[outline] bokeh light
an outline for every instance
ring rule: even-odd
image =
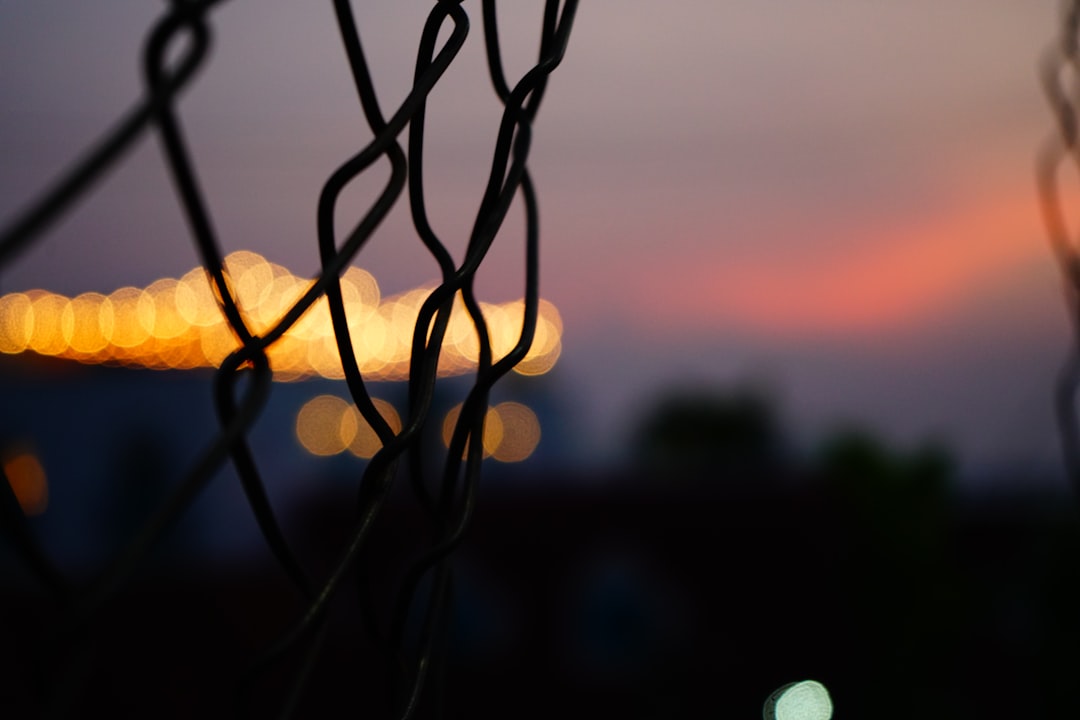
[[[484,457],[490,457],[502,441],[503,435],[503,427],[501,419],[495,410],[489,407],[484,417],[483,438]],[[442,430],[443,445],[449,448],[458,419],[463,405],[459,404],[450,409],[444,419]],[[469,444],[467,441],[463,453],[463,458],[468,452]]]
[[[206,327],[222,321],[223,317],[210,283],[210,279],[205,269],[199,267],[190,271],[179,280],[175,293],[177,310],[188,323],[200,327]]]
[[[18,451],[7,455],[1,460],[5,476],[24,514],[30,516],[42,514],[48,506],[48,487],[44,470],[39,460],[29,451]]]
[[[102,330],[100,319],[102,306],[109,300],[99,293],[85,293],[73,299],[65,310],[65,314],[70,316],[70,320],[64,319],[72,325],[72,333],[69,344],[72,350],[78,353],[92,355],[105,349],[109,343],[109,339]]]
[[[32,301],[32,313],[33,319],[32,332],[29,339],[28,348],[42,355],[58,355],[68,349],[74,328],[71,322],[65,323],[65,312],[70,302],[67,298],[51,293],[40,291],[34,294]]]
[[[276,275],[272,281],[268,293],[264,296],[255,313],[256,327],[262,332],[274,326],[302,296],[307,288],[307,283],[282,269],[281,273]]]
[[[767,720],[830,720],[833,713],[833,705],[827,689],[818,681],[808,680],[786,685],[772,694],[766,703],[764,714]]]
[[[343,399],[332,395],[320,395],[307,402],[299,411],[296,422],[296,436],[300,443],[309,453],[320,456],[329,456],[343,452],[350,444],[356,432],[356,423],[351,414],[352,406]],[[352,434],[346,434],[351,426]]]
[[[563,326],[561,317],[556,307],[546,300],[540,300],[537,323],[532,345],[524,358],[514,369],[517,373],[528,376],[532,376],[545,374],[553,368],[561,353],[562,348],[561,341]]]
[[[381,297],[381,292],[375,278],[367,271],[357,267],[349,267],[341,277],[341,286],[343,299],[347,307],[351,310],[350,315],[360,320],[364,320],[375,312],[379,306]]]
[[[501,440],[492,452],[495,460],[508,463],[523,461],[533,454],[540,440],[541,434],[539,421],[535,413],[525,405],[515,402],[504,402],[495,406],[492,410],[499,417],[503,430]]]
[[[107,295],[89,292],[72,299],[40,289],[0,296],[0,353],[17,354],[27,351],[90,363],[116,362],[132,366],[165,369],[216,367],[240,345],[223,314],[208,273],[200,266],[177,278],[160,278],[143,289],[125,286]],[[400,380],[408,377],[410,348],[418,311],[433,289],[419,288],[384,299],[375,278],[365,270],[352,266],[343,273],[340,283],[353,348],[361,373],[372,380]],[[234,292],[249,330],[261,335],[274,326],[315,282],[298,276],[250,251],[237,251],[224,258],[226,285]],[[340,380],[344,375],[326,298],[320,298],[268,351],[276,380],[299,380],[316,376]],[[438,362],[439,375],[448,376],[470,372],[478,362],[479,346],[476,328],[457,295]],[[524,375],[539,375],[552,369],[561,351],[562,322],[554,305],[541,299],[535,336],[530,351],[515,370]],[[505,355],[520,338],[524,306],[522,300],[498,304],[480,303],[496,359]]]
[[[274,277],[273,270],[269,262],[256,253],[248,251],[238,251],[230,254],[224,259],[225,271],[227,282],[242,311],[248,316],[257,316],[259,306],[264,296],[270,290]]]
[[[305,376],[307,367],[307,344],[292,335],[286,335],[277,342],[270,346],[267,353],[275,380],[289,380],[300,379]]]
[[[25,293],[14,293],[0,297],[0,352],[15,354],[23,352],[28,348],[33,329],[33,312],[31,299]]]
[[[203,329],[199,334],[199,348],[208,365],[217,367],[231,353],[241,346],[229,326],[224,323],[220,323]]]
[[[114,291],[109,297],[110,303],[102,306],[100,321],[102,329],[109,338],[110,344],[119,348],[134,348],[146,341],[150,336],[154,320],[154,302],[144,291],[133,287],[126,287]]]
[[[489,407],[485,416],[483,445],[485,457],[492,457],[497,461],[509,463],[523,461],[533,454],[540,440],[541,434],[539,421],[535,413],[525,405],[515,402],[503,402],[493,407]],[[460,403],[450,410],[445,417],[442,428],[442,438],[445,447],[449,446],[462,407]]]
[[[179,310],[177,295],[179,283],[176,279],[164,278],[153,282],[146,290],[146,296],[154,309],[153,313],[145,313],[152,316],[151,334],[154,338],[162,340],[174,339],[184,334],[189,329],[190,324]]]
[[[353,438],[348,446],[349,451],[358,457],[366,459],[372,458],[382,445],[375,431],[354,406],[350,406],[349,415],[355,428]],[[396,434],[401,432],[402,424],[396,409],[387,401],[373,397],[372,401],[379,413]]]
[[[353,404],[342,398],[332,395],[320,395],[305,403],[297,415],[296,434],[300,443],[309,453],[320,456],[333,456],[348,450],[358,457],[369,459],[383,446],[374,430]],[[401,431],[402,424],[396,409],[386,400],[372,398],[373,404],[395,434]]]

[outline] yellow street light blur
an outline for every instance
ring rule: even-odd
[[[484,457],[490,457],[503,439],[503,425],[498,413],[489,407],[484,417],[483,438]],[[445,417],[442,428],[443,445],[449,448],[456,425],[462,408],[462,404],[458,404],[451,409]],[[467,441],[463,453],[463,457],[467,455],[469,445]]]
[[[32,302],[33,328],[28,344],[29,349],[43,355],[57,355],[68,349],[73,330],[73,321],[69,318],[65,318],[65,311],[70,302],[66,297],[38,290],[34,295]]]
[[[152,368],[215,367],[239,345],[224,317],[208,274],[202,267],[193,269],[179,279],[161,278],[144,289],[124,286],[108,295],[85,293],[72,300],[40,289],[0,296],[0,353],[15,354],[30,351],[91,363],[114,362]],[[340,284],[353,350],[362,373],[370,379],[399,380],[408,376],[411,344],[419,309],[433,289],[423,287],[383,299],[375,278],[362,268],[350,267],[342,275]],[[255,334],[264,334],[282,318],[315,281],[302,279],[250,251],[237,251],[225,257],[226,283],[238,300],[246,322]],[[267,350],[278,380],[297,380],[313,376],[340,379],[344,377],[326,297],[320,299]],[[475,327],[458,294],[440,352],[438,372],[444,376],[466,373],[478,362],[479,345]],[[536,375],[549,371],[561,353],[562,322],[555,307],[542,299],[533,345],[516,370],[523,375]],[[517,301],[499,304],[481,303],[496,360],[504,355],[519,341],[524,303]]]
[[[176,306],[179,313],[189,324],[201,327],[205,327],[224,321],[223,315],[218,304],[211,286],[209,275],[202,267],[197,267],[185,274],[178,282],[176,290]]]
[[[29,296],[23,293],[14,293],[0,297],[0,351],[9,354],[17,354],[25,351],[28,347],[33,331],[34,318],[33,314],[32,301]]]
[[[503,429],[501,441],[493,450],[494,459],[503,462],[519,462],[528,458],[535,450],[541,438],[540,424],[534,412],[525,405],[515,402],[504,402],[497,405],[492,409],[500,419]]]
[[[369,459],[383,446],[375,431],[354,406],[350,405],[351,424],[355,427],[353,438],[349,444],[348,449],[357,457]],[[395,408],[389,402],[374,397],[372,401],[379,413],[391,428],[395,434],[400,433],[402,426],[400,418]]]
[[[70,322],[72,326],[72,333],[69,344],[72,350],[78,353],[90,355],[100,352],[109,344],[109,340],[102,331],[100,319],[102,305],[108,301],[106,297],[98,293],[85,293],[76,297],[70,302],[65,310],[65,315],[70,315]]]
[[[350,416],[351,405],[341,398],[333,395],[320,395],[307,402],[298,413],[295,427],[297,438],[306,451],[314,455],[329,456],[343,452],[352,441],[356,431],[356,423]],[[350,426],[352,430],[352,435],[346,434]]]

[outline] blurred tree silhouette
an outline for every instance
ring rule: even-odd
[[[868,663],[862,681],[869,697],[896,696],[895,687],[906,687],[904,696],[881,711],[880,718],[939,717],[965,717],[963,699],[956,694],[955,670],[973,631],[971,607],[974,601],[968,579],[958,566],[950,523],[948,488],[954,464],[946,449],[930,444],[910,453],[896,452],[864,430],[850,430],[835,434],[824,443],[817,459],[816,473],[836,505],[840,527],[846,538],[846,596],[851,600],[851,617]]]
[[[817,473],[824,481],[827,489],[838,498],[845,507],[856,515],[877,540],[905,554],[925,552],[940,543],[947,506],[948,486],[954,471],[954,462],[946,449],[938,445],[929,444],[910,454],[902,454],[887,448],[884,443],[865,431],[856,429],[838,432],[824,442],[818,455]]]
[[[177,466],[171,457],[165,433],[157,431],[148,423],[139,426],[131,425],[117,434],[111,452],[110,470],[107,477],[112,490],[109,504],[100,516],[100,533],[108,554],[116,553],[139,532],[146,520],[165,500]],[[157,550],[161,557],[171,557],[183,552],[185,540],[179,537],[192,523],[184,523],[182,528],[176,528]]]
[[[660,470],[685,478],[715,473],[764,474],[774,471],[779,467],[783,450],[783,435],[772,398],[758,388],[740,387],[729,391],[686,390],[673,393],[660,401],[639,426],[635,434],[636,455],[646,468],[653,471]]]

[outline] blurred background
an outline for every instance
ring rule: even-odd
[[[804,4],[630,1],[580,7],[565,61],[553,75],[535,126],[530,163],[541,207],[541,294],[556,310],[561,344],[548,367],[497,385],[491,401],[531,428],[512,454],[493,440],[475,527],[460,555],[451,700],[467,714],[621,713],[637,717],[686,716],[700,708],[754,717],[767,695],[785,683],[812,677],[826,684],[845,717],[1037,716],[1078,710],[1069,682],[1076,668],[1077,535],[1053,422],[1051,385],[1070,342],[1059,277],[1040,225],[1033,176],[1035,150],[1053,126],[1034,68],[1058,27],[1055,3],[959,0],[882,5],[849,0]],[[302,278],[318,270],[314,203],[329,172],[368,141],[330,6],[274,2],[224,4],[213,16],[213,53],[178,105],[225,251],[250,251]],[[8,349],[0,359],[0,443],[6,470],[46,547],[73,577],[87,577],[128,538],[216,432],[209,370],[88,364]],[[159,556],[185,583],[150,576],[113,619],[118,628],[102,668],[127,668],[130,686],[105,669],[91,697],[174,698],[180,708],[213,714],[221,679],[297,611],[261,542],[233,473],[227,469],[209,487]],[[127,0],[100,6],[51,0],[0,5],[0,223],[7,223],[140,96],[141,46],[161,7]],[[199,264],[154,137],[150,136],[32,248],[0,270],[0,296],[44,290],[71,298],[182,277]],[[364,453],[304,443],[303,410],[320,397],[348,397],[342,382],[320,376],[277,384],[251,439],[274,501],[312,566],[321,567],[343,540]],[[434,91],[429,108],[426,178],[432,224],[460,260],[487,175],[501,111],[484,67],[478,4],[465,4],[475,23],[461,55]],[[385,113],[406,95],[428,3],[359,5],[358,24]],[[416,238],[401,202],[357,259],[389,299],[435,282],[439,271]],[[9,617],[20,617],[1,700],[19,709],[34,673],[21,660],[48,617],[13,552],[0,552]],[[524,212],[516,205],[478,277],[480,298],[495,305],[521,298]],[[191,618],[169,631],[175,659],[197,656],[209,637],[222,652],[165,678],[136,667],[150,608]],[[321,667],[309,709],[341,706],[351,677],[371,664],[356,623]],[[537,49],[542,3],[499,6],[510,78],[530,67]],[[418,520],[403,495],[387,511],[375,564],[389,586],[413,549],[402,539]],[[347,190],[337,219],[342,229],[370,204],[385,178],[377,167]],[[465,396],[468,377],[441,381],[440,418]],[[372,393],[402,411],[406,389],[388,372]]]

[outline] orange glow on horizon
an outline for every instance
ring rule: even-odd
[[[0,296],[0,353],[16,354],[28,351],[90,364],[110,363],[162,369],[185,369],[217,366],[240,345],[223,316],[206,271],[197,267],[178,279],[161,278],[145,288],[123,287],[109,294],[85,293],[73,299],[39,289]],[[341,286],[352,344],[362,373],[374,380],[398,380],[408,377],[411,338],[420,308],[432,289],[421,288],[383,299],[374,276],[354,266],[341,275]],[[314,283],[246,250],[225,257],[226,277],[250,329],[257,334],[266,333]],[[314,376],[336,379],[344,377],[327,301],[322,297],[267,351],[276,380],[298,380]],[[477,365],[479,348],[475,329],[458,297],[440,355],[439,372],[445,376],[466,373]],[[541,300],[535,339],[518,372],[534,376],[551,370],[561,353],[562,320],[553,304]],[[523,322],[523,301],[479,304],[487,322],[496,361],[507,353],[517,341]]]
[[[708,260],[653,269],[640,280],[641,296],[650,301],[640,312],[651,319],[674,325],[738,327],[784,335],[807,335],[823,333],[879,333],[931,320],[1034,257],[1047,255],[1030,195],[1017,199],[1016,193],[998,202],[959,208],[953,211],[891,227],[868,226],[865,241],[848,254],[796,263],[765,259],[751,262]]]

